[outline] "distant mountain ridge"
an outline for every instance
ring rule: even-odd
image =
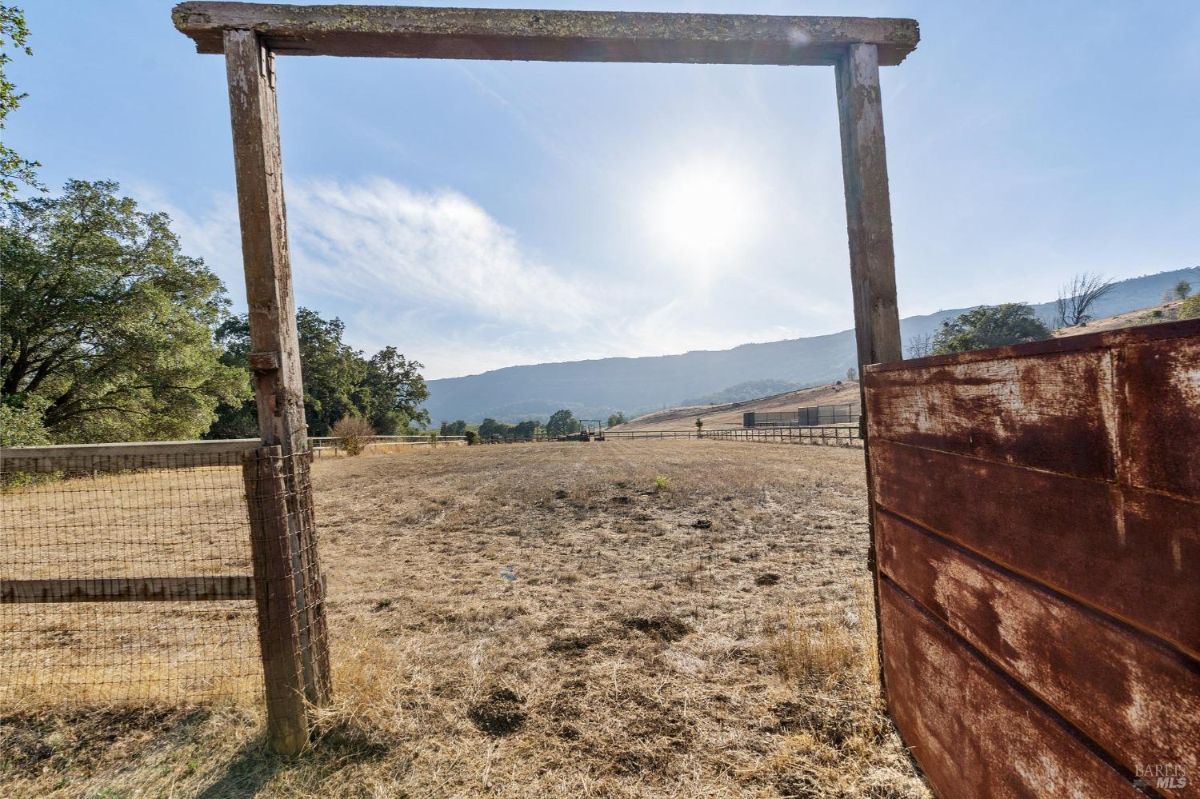
[[[687,352],[683,354],[632,358],[626,357],[508,367],[475,375],[429,381],[430,396],[426,406],[434,422],[458,420],[477,421],[489,416],[505,422],[551,415],[557,409],[568,408],[581,418],[604,418],[618,410],[630,415],[682,403],[688,397],[706,398],[739,388],[739,384],[762,381],[808,386],[844,378],[848,368],[855,365],[854,330],[789,340],[741,345],[728,350]],[[1122,280],[1095,305],[1094,316],[1103,317],[1154,305],[1181,280],[1187,280],[1200,292],[1200,266]],[[900,319],[905,349],[916,337],[935,333],[942,321],[963,313],[967,307]],[[1052,301],[1031,306],[1047,324],[1053,324],[1056,304]]]

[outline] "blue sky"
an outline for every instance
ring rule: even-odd
[[[350,342],[369,351],[390,343],[426,364],[429,377],[454,376],[518,363],[678,352],[832,332],[853,325],[832,68],[514,63],[310,58],[284,58],[277,72],[293,262],[299,303],[345,319]],[[910,16],[922,24],[919,50],[882,75],[901,315],[1011,300],[1045,301],[1077,270],[1124,277],[1200,264],[1200,4],[1193,2],[714,2],[691,0],[521,3],[476,1],[480,5],[600,9]],[[9,74],[30,95],[4,131],[11,147],[43,162],[42,179],[55,188],[69,178],[113,178],[147,207],[171,213],[188,253],[205,257],[239,303],[243,294],[223,59],[199,54],[170,23],[171,2],[25,0],[35,56],[15,58]]]

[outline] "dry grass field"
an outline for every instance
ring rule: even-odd
[[[927,795],[880,706],[875,679],[861,450],[691,441],[605,442],[459,448],[319,461],[313,466],[322,557],[327,576],[336,702],[321,714],[311,750],[291,761],[270,756],[261,746],[261,710],[252,695],[188,706],[148,702],[0,707],[0,797],[177,797],[921,797]]]

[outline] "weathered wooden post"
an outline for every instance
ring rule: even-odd
[[[246,453],[243,463],[243,474],[250,519],[254,593],[257,606],[258,631],[263,667],[269,746],[278,753],[295,754],[303,748],[308,738],[304,676],[301,655],[296,587],[292,574],[287,500],[288,490],[283,468],[282,447],[272,445]]]
[[[875,45],[855,43],[848,46],[836,65],[837,88],[852,286],[859,371],[867,364],[896,361],[902,358],[896,291],[893,244],[877,49]]]
[[[298,340],[287,239],[273,56],[253,30],[229,29],[223,33],[231,114],[251,346],[250,365],[253,376],[262,444],[273,449],[283,489],[269,507],[282,513],[282,544],[274,543],[276,521],[264,515],[257,520],[260,558],[255,559],[256,584],[271,586],[270,604],[260,598],[260,629],[269,711],[275,701],[269,737],[279,751],[297,750],[296,718],[305,726],[303,702],[319,705],[329,701],[330,685],[323,589],[315,543],[309,463]],[[288,660],[293,649],[298,654],[302,692],[296,696]],[[271,581],[284,564],[293,584],[288,597]],[[251,488],[265,490],[260,457],[253,486],[247,481],[249,502],[268,500],[250,493]],[[288,622],[279,607],[295,604]],[[275,647],[285,647],[286,653],[270,651]]]
[[[865,365],[902,360],[894,262],[894,255],[877,47],[873,44],[855,43],[848,45],[835,65],[839,116],[860,389],[860,435],[863,441],[868,480],[869,535],[868,566],[872,576],[878,639],[881,635],[874,507],[867,428],[867,405],[862,377]],[[881,653],[878,672],[881,686],[886,687]]]

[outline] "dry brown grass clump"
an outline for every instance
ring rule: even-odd
[[[195,717],[120,716],[93,724],[79,713],[0,718],[0,795],[75,797],[622,797],[919,797],[927,795],[881,709],[875,682],[871,601],[864,601],[866,530],[861,451],[692,441],[606,442],[460,448],[317,462],[317,514],[327,578],[336,699],[320,713],[311,750],[293,761],[274,758],[262,749],[256,705],[199,708]]]

